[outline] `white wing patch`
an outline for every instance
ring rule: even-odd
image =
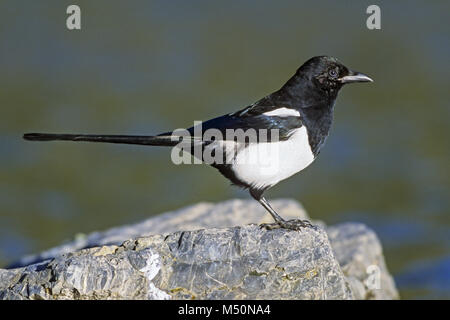
[[[262,114],[268,116],[287,117],[293,116],[296,117],[300,117],[300,112],[294,109],[286,108],[287,107],[283,107],[267,112],[266,112]]]
[[[274,109],[274,110],[263,113],[263,115],[269,116],[288,117],[292,116],[296,117],[300,117],[300,112],[294,109],[292,109],[284,107],[279,107],[281,108]],[[242,116],[255,107],[255,104],[253,104],[243,110],[228,114],[231,116],[236,115]]]

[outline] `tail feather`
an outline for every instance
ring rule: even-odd
[[[83,134],[61,134],[39,133],[27,133],[22,137],[26,140],[33,141],[74,141],[97,142],[109,143],[130,144],[144,145],[161,146],[174,146],[187,139],[189,139],[189,137],[167,135],[159,136],[142,136],[120,135],[105,135]],[[190,138],[192,142],[201,140],[193,138]]]

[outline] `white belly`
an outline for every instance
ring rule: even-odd
[[[247,148],[239,152],[233,162],[232,167],[238,179],[245,182],[255,188],[263,188],[272,186],[280,181],[285,179],[302,170],[312,163],[314,159],[314,155],[311,150],[308,139],[307,128],[303,126],[295,131],[288,140],[284,141],[269,143],[250,144]]]

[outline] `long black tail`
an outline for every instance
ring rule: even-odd
[[[27,133],[22,137],[26,140],[33,141],[74,141],[97,142],[109,143],[130,144],[144,145],[161,146],[175,146],[188,137],[186,137],[168,135],[156,136],[142,136],[120,135],[104,135],[82,134],[60,134],[38,133]],[[191,138],[190,141],[202,141],[200,140]]]

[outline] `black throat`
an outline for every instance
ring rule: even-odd
[[[316,156],[320,153],[320,149],[324,144],[332,125],[334,106],[337,95],[340,88],[325,87],[316,81],[298,75],[294,75],[282,88],[268,97],[275,105],[283,106],[294,108],[300,112],[302,124],[306,127],[308,134],[309,142],[312,152]]]
[[[305,126],[307,130],[308,134],[309,143],[312,151],[315,157],[319,154],[321,149],[325,142],[331,128],[333,119],[334,101],[333,102],[320,104],[319,105],[300,109],[301,116],[302,118],[302,122]]]

